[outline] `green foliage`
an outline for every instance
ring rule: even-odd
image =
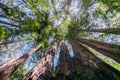
[[[64,23],[60,24],[60,26],[58,28],[56,33],[55,34],[56,40],[60,40],[59,41],[63,39],[64,39],[67,34],[68,32],[69,34],[68,29],[68,25],[70,24],[70,20],[68,19],[63,19],[65,20]]]
[[[12,80],[17,79],[18,80],[22,80],[23,77],[25,72],[29,70],[27,68],[23,68],[22,66],[18,68],[7,80]]]
[[[92,4],[93,0],[82,0],[83,5],[85,9],[85,10],[89,8],[93,3]]]
[[[25,21],[22,22],[23,27],[21,27],[19,28],[23,31],[22,32],[26,33],[33,32],[37,32],[39,35],[43,29],[49,25],[51,25],[51,23],[49,19],[48,18],[48,14],[49,16],[48,12],[40,11],[42,12],[38,14],[40,15],[35,15],[38,17],[35,19],[33,19],[29,17],[27,17]]]
[[[115,10],[119,5],[120,7],[120,1],[118,0],[97,0],[105,4],[109,7],[114,7]]]
[[[44,10],[49,10],[51,7],[51,5],[50,5],[48,0],[28,0],[26,1],[27,7],[29,7],[34,13],[38,13]]]
[[[72,20],[71,21],[71,25],[69,26],[73,26],[71,27],[76,28],[76,30],[79,30],[89,27],[89,22],[90,24],[89,18],[89,14],[87,13],[83,13],[83,15],[82,15],[78,18],[76,18]]]
[[[29,18],[27,18],[26,21],[23,22],[23,27],[19,28],[21,29],[21,32],[25,33],[34,32],[38,30],[40,30],[40,26],[39,22],[33,19]]]
[[[89,17],[90,17],[89,13],[87,13],[88,8],[93,4],[95,0],[82,0],[82,6],[84,7],[83,14],[81,14],[79,18],[75,17],[71,18],[71,15],[70,17],[62,18],[61,15],[70,15],[69,9],[70,5],[68,6],[65,4],[63,8],[65,8],[63,11],[66,13],[59,13],[58,11],[57,15],[51,15],[57,20],[61,19],[65,19],[63,21],[57,28],[53,26],[53,25],[55,21],[52,19],[51,19],[49,14],[53,7],[51,7],[51,5],[48,0],[25,0],[26,7],[29,8],[32,12],[32,17],[28,16],[17,8],[11,8],[7,7],[3,8],[4,13],[10,18],[8,19],[13,19],[17,21],[19,24],[19,26],[17,26],[13,29],[6,29],[1,26],[0,27],[0,40],[2,40],[16,36],[21,36],[21,40],[21,41],[28,40],[32,40],[38,43],[42,44],[42,48],[44,48],[48,47],[48,42],[49,36],[53,33],[55,34],[54,38],[58,43],[62,40],[71,38],[72,37],[77,37],[77,38],[81,37],[85,37],[89,35],[85,32],[79,31],[82,30],[87,29],[91,26]],[[97,0],[100,5],[94,13],[93,16],[94,14],[97,18],[99,15],[103,15],[103,16],[108,14],[111,13],[114,15],[116,15],[112,12],[116,11],[118,12],[120,11],[119,7],[120,5],[120,1],[118,0]],[[68,76],[62,75],[60,76],[67,78],[65,79],[70,79],[75,80],[82,79],[87,80],[91,78],[93,73],[91,73],[92,71],[92,69],[86,68],[85,72],[82,73],[84,74],[76,74]],[[20,68],[11,75],[8,80],[13,80],[16,78],[20,80],[21,80],[24,74],[22,74],[28,70],[25,68],[20,67]],[[118,28],[114,28],[116,29],[110,29],[106,32],[110,34],[112,33],[119,34],[120,34],[120,29]],[[120,68],[120,65],[116,63],[112,64],[115,68]],[[26,38],[22,37],[25,34],[30,34],[29,38]],[[99,54],[99,53],[92,49],[89,50],[97,55]],[[57,76],[55,74],[55,70],[53,70],[52,75],[53,77]],[[104,62],[105,61],[110,64],[111,63],[107,60],[109,59],[104,58]],[[78,67],[75,69],[79,71],[79,67]],[[115,24],[115,26],[119,26],[119,24]],[[120,51],[117,49],[113,50],[116,51]],[[105,32],[107,31],[102,31]],[[112,48],[111,50],[113,51]]]
[[[27,7],[31,9],[34,12],[32,13],[34,17],[32,18],[24,14],[26,13],[19,11],[19,9],[14,7],[12,8],[7,7],[6,5],[3,5],[3,10],[7,16],[9,16],[10,19],[13,18],[19,22],[19,27],[14,28],[16,29],[12,29],[6,30],[6,32],[2,29],[1,28],[1,32],[0,32],[2,36],[1,38],[5,37],[6,35],[7,37],[6,33],[7,31],[8,33],[8,30],[11,35],[8,37],[12,37],[13,35],[16,36],[23,36],[25,34],[30,34],[32,35],[32,39],[35,40],[37,40],[37,42],[41,42],[38,40],[45,39],[42,41],[48,42],[46,41],[50,32],[49,33],[49,29],[47,29],[52,24],[50,19],[49,16],[49,12],[46,10],[49,10],[44,8],[46,8],[44,4],[48,3],[48,1],[46,0],[38,0],[30,1],[32,0],[27,0],[26,5],[27,3]],[[23,18],[24,16],[24,20],[21,20],[21,18]],[[41,38],[42,35],[42,37],[45,36],[47,37]],[[22,38],[21,38],[21,40],[26,40]]]
[[[48,39],[51,33],[52,28],[50,27],[52,26],[47,26],[49,27],[46,27],[38,37],[36,40],[37,42],[42,44],[42,48],[48,47],[47,46]]]
[[[120,6],[120,1],[119,0],[97,0],[100,5],[97,10],[97,8],[94,14],[98,16],[98,15],[103,15],[104,17],[107,17],[108,14],[109,16],[114,17],[116,14],[120,12],[120,7],[119,7]],[[110,15],[109,14],[110,14]]]
[[[110,33],[116,34],[120,34],[120,28],[110,28],[110,30],[109,28],[107,32]]]
[[[66,38],[75,37],[82,37],[87,36],[87,34],[82,32],[81,30],[82,30],[89,27],[89,23],[90,23],[88,19],[89,15],[90,14],[86,14],[82,15],[78,18],[73,18],[75,19],[71,20],[69,25],[68,26],[68,32],[66,36]]]
[[[95,17],[99,17],[99,15],[104,15],[106,10],[109,8],[104,4],[102,3],[98,3],[101,4],[99,6],[93,14]]]
[[[74,29],[73,27],[69,26],[67,36],[66,34],[66,38],[75,37],[76,37],[77,33],[78,34]]]
[[[3,40],[8,38],[8,33],[6,29],[4,29],[1,25],[0,27],[0,40]]]
[[[2,5],[0,7],[3,11],[5,15],[7,15],[9,19],[18,19],[18,20],[22,18],[20,17],[25,17],[27,15],[25,13],[21,11],[17,8],[15,7],[11,8],[1,3],[0,5]]]

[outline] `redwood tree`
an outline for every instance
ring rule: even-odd
[[[0,78],[1,80],[5,80],[16,70],[25,62],[27,58],[37,51],[41,46],[40,44],[38,45],[34,48],[30,50],[27,54],[25,54],[17,59],[10,61],[1,65],[0,66]]]
[[[14,0],[1,0],[0,3],[0,44],[7,44],[8,42],[6,43],[1,41],[13,40],[24,41],[29,40],[35,42],[37,43],[35,44],[42,44],[37,47],[19,58],[4,64],[0,64],[0,79],[2,80],[6,80],[9,76],[11,74],[21,65],[22,65],[29,56],[33,54],[36,50],[42,46],[43,49],[48,49],[51,44],[51,42],[57,42],[58,45],[63,40],[67,40],[72,46],[74,53],[74,57],[70,57],[69,51],[70,51],[69,47],[66,43],[62,43],[60,47],[60,53],[59,63],[57,66],[55,73],[56,75],[52,76],[54,69],[53,68],[53,59],[56,49],[56,45],[51,48],[45,53],[37,64],[24,76],[23,80],[38,80],[36,79],[45,80],[53,80],[53,78],[60,80],[114,80],[119,80],[120,76],[120,72],[104,62],[91,53],[84,45],[86,45],[117,61],[118,62],[120,62],[120,48],[118,45],[110,44],[104,42],[100,42],[95,40],[82,39],[79,37],[86,38],[91,38],[89,33],[88,35],[87,32],[99,32],[113,34],[119,34],[119,17],[117,20],[116,16],[118,17],[119,10],[120,1],[118,0],[49,0],[18,0],[20,1]],[[106,25],[105,26],[106,28],[104,28],[97,29],[90,26],[98,26],[102,24],[98,21],[103,21],[102,25]],[[12,5],[8,7],[7,1],[8,2],[9,2],[13,3],[13,7]],[[113,28],[107,28],[108,25]],[[71,37],[75,37],[72,40]],[[103,17],[107,17],[106,19]],[[16,2],[13,1],[18,1]],[[98,16],[95,15],[97,14]],[[114,21],[112,20],[115,19]],[[2,47],[1,50],[3,49]]]
[[[100,41],[92,40],[88,39],[90,40],[86,39],[79,38],[78,40],[77,38],[77,40],[86,45],[87,45],[101,53],[111,58],[120,63],[120,46],[118,45],[113,44],[109,43],[102,42]]]
[[[81,31],[90,32],[98,32],[111,34],[120,34],[120,28],[105,28],[101,29],[86,29]]]
[[[53,64],[53,59],[55,52],[57,48],[57,44],[55,42],[54,44],[44,55],[40,60],[34,67],[34,68],[30,70],[22,80],[36,80],[40,77],[41,80],[44,80],[44,78],[48,78],[50,75],[51,70],[52,72]]]
[[[56,70],[56,77],[54,77],[58,80],[63,80],[67,79],[67,77],[64,76],[70,76],[72,73],[74,69],[73,67],[72,58],[71,58],[67,47],[65,43],[63,42],[60,47],[60,54],[59,59],[59,63]],[[69,79],[70,78],[68,78],[68,79]]]
[[[92,53],[85,47],[76,40],[75,39],[71,39],[70,42],[73,48],[75,55],[76,59],[77,59],[80,61],[76,64],[81,64],[80,66],[78,65],[80,67],[76,67],[80,69],[78,69],[79,74],[81,74],[82,78],[86,78],[83,80],[92,80],[90,79],[95,80],[108,80],[106,79],[113,80],[119,80],[120,76],[120,72],[109,65],[107,64],[103,61],[97,57]]]
[[[0,45],[3,45],[13,43],[18,42],[14,40],[2,40],[4,41],[0,41]]]

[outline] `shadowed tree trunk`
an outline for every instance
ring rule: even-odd
[[[16,69],[17,71],[17,67],[18,68],[25,62],[27,58],[37,51],[41,46],[40,44],[38,45],[34,48],[30,50],[27,54],[25,54],[19,58],[11,61],[7,63],[0,65],[0,80],[6,80]]]
[[[105,33],[116,34],[120,34],[120,28],[107,28],[103,29],[89,29],[83,30],[81,31],[90,32],[98,32]]]
[[[0,14],[0,17],[3,18],[7,18],[8,20],[8,17],[3,14]]]
[[[77,69],[78,68],[77,70],[76,68],[77,72],[75,73],[79,73],[79,78],[83,80],[119,80],[120,78],[120,72],[109,65],[107,64],[103,61],[90,52],[87,48],[82,45],[76,40],[71,39],[70,42],[72,46],[74,51],[74,55],[75,55],[74,57],[80,61],[75,60],[77,61],[77,64],[82,64],[80,66],[78,65]]]
[[[96,64],[90,60],[91,54],[91,52],[89,56],[89,52],[87,50],[88,53],[84,52],[86,49],[85,47],[84,49],[80,46],[79,45],[79,44],[74,41],[76,40],[72,41],[74,40],[70,40],[70,42],[73,48],[74,54],[73,60],[75,72],[73,73],[77,75],[75,76],[78,77],[77,80],[80,80],[78,79],[83,80],[99,80],[101,79],[97,79],[97,76],[93,70],[95,67],[96,69]],[[102,79],[100,80],[106,80],[104,79],[100,78]],[[100,73],[99,76],[101,76]]]
[[[30,70],[22,80],[38,80],[36,79],[40,78],[40,80],[44,80],[44,78],[49,78],[46,76],[50,76],[50,73],[53,67],[53,59],[55,52],[57,48],[57,43],[54,43],[51,49],[49,49],[49,51],[45,53],[45,54],[35,66],[34,68]]]
[[[20,22],[24,21],[19,18],[15,16],[15,11],[19,11],[17,12],[23,14],[25,13],[19,10],[15,7],[9,7],[6,5],[2,3],[0,3],[0,9],[1,9],[3,13],[1,15],[0,13],[0,17],[8,19],[12,21],[14,21],[14,23],[11,22],[11,23],[3,21],[4,20],[0,20],[0,23],[5,24],[12,26],[20,27],[19,21]],[[11,16],[12,16],[12,17],[11,18]],[[3,24],[3,26],[4,26],[4,25]]]
[[[15,26],[19,26],[12,23],[10,23],[0,20],[0,23],[5,25],[2,26],[6,25]]]
[[[6,11],[6,9],[13,9],[9,7],[0,2],[0,9],[3,9],[1,10]]]
[[[22,22],[24,20],[17,20],[13,18],[11,18],[8,16],[4,14],[0,14],[1,19],[2,18],[5,18],[15,22],[15,21],[18,22]],[[12,24],[8,23],[6,24],[10,25]],[[5,24],[4,22],[3,24]],[[2,23],[2,22],[1,21],[1,23]]]
[[[91,47],[92,48],[105,55],[111,58],[120,63],[120,46],[118,45],[107,43],[94,40],[91,40],[79,38],[78,40],[77,38],[78,41],[86,45]]]
[[[61,44],[60,51],[59,62],[60,62],[58,66],[57,65],[56,75],[56,79],[59,80],[66,80],[67,77],[64,76],[69,76],[73,71],[72,59],[69,54],[69,52],[67,48],[67,47],[64,42]]]
[[[0,45],[3,45],[13,43],[18,42],[14,40],[3,40],[5,41],[0,41]]]

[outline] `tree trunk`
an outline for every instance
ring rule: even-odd
[[[0,14],[0,17],[6,18],[13,21],[17,23],[22,21],[24,20],[19,20],[18,18],[14,17],[14,12],[13,14],[14,10],[14,9],[18,11],[18,14],[20,12],[24,13],[22,11],[18,10],[14,7],[9,7],[6,5],[2,3],[0,3],[0,9],[4,12],[1,16]],[[14,26],[20,27],[18,26],[20,25],[11,24],[13,23],[8,23],[4,21],[0,21],[0,23],[9,25]],[[13,17],[10,17],[11,16]]]
[[[57,44],[55,43],[49,51],[45,53],[45,54],[36,65],[34,68],[30,70],[22,80],[37,80],[40,76],[40,80],[44,80],[44,78],[48,78],[44,76],[49,76],[51,71],[53,67],[53,59],[55,52],[57,48]]]
[[[69,52],[67,48],[67,47],[64,42],[61,44],[60,51],[59,62],[60,62],[58,66],[57,67],[57,76],[62,75],[66,76],[70,74],[71,74],[72,70],[71,66],[72,66],[71,58],[69,54]],[[61,80],[63,80],[62,78]]]
[[[0,3],[0,8],[3,9],[13,9],[7,6],[2,3]]]
[[[27,58],[37,51],[41,46],[40,44],[38,45],[27,53],[28,54],[25,54],[19,58],[4,64],[0,65],[0,80],[5,80],[16,70],[18,70],[16,69],[20,67],[18,66],[20,66],[25,62]]]
[[[20,25],[16,25],[12,23],[10,23],[0,20],[0,23],[5,25],[2,26],[7,25],[14,26],[18,26]]]
[[[2,18],[5,18],[18,23],[19,22],[23,22],[25,20],[18,20],[13,17],[11,18],[5,14],[0,14],[1,19]],[[7,24],[10,25],[10,24],[11,23]]]
[[[0,45],[3,45],[13,43],[18,42],[14,40],[3,40],[5,41],[0,41]]]
[[[81,31],[90,32],[98,32],[105,33],[116,34],[120,34],[120,28],[107,28],[103,29],[89,29],[83,30]]]
[[[75,71],[73,70],[75,70],[74,67],[72,56],[71,58],[67,47],[64,42],[61,44],[60,50],[59,63],[59,64],[56,69],[56,73],[55,80],[74,80],[72,76],[76,74],[77,73],[74,74]],[[79,65],[78,63],[77,65]]]
[[[76,40],[78,40],[78,41],[92,48],[105,55],[111,58],[120,63],[120,46],[118,45],[107,43],[94,40],[83,39],[81,38]]]
[[[120,72],[109,65],[107,64],[103,61],[90,52],[87,48],[82,45],[76,40],[71,39],[70,42],[72,46],[74,51],[74,56],[75,54],[74,58],[76,59],[77,63],[78,65],[79,63],[78,67],[75,68],[78,68],[76,73],[79,73],[79,78],[83,80],[119,80],[120,78]]]

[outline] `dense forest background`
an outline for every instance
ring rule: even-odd
[[[120,80],[120,0],[0,0],[0,80]]]

